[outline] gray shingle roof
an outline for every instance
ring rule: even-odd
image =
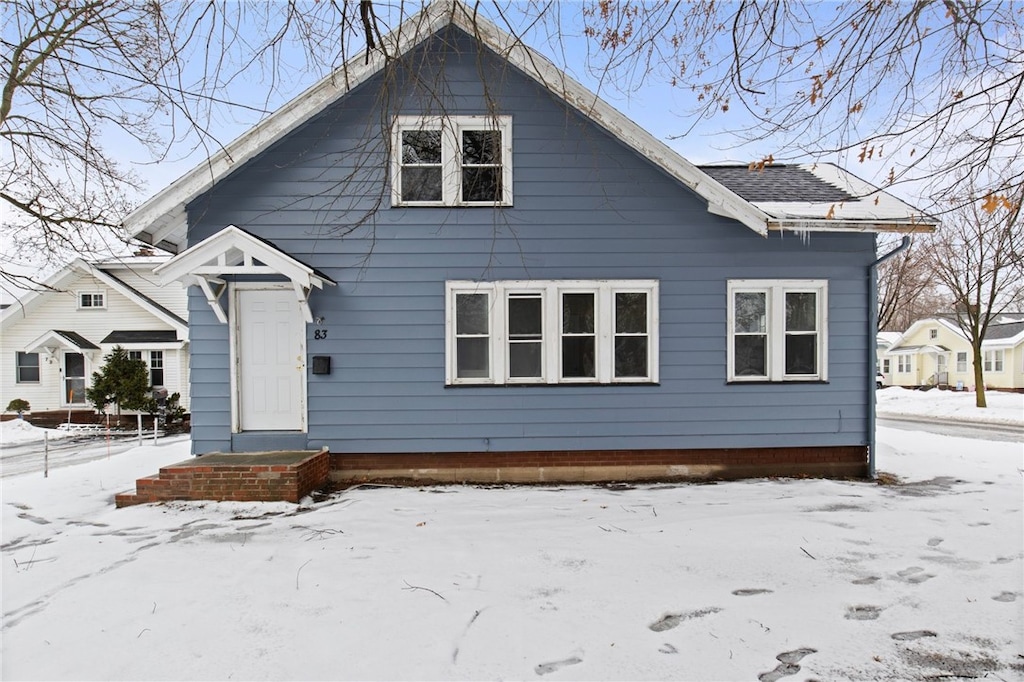
[[[177,334],[175,330],[114,330],[100,342],[106,344],[133,344],[156,343],[172,343],[177,341]]]
[[[986,333],[985,340],[994,340],[1012,338],[1024,331],[1024,322],[1015,322],[1006,324],[990,325]]]
[[[700,169],[747,201],[758,202],[843,202],[857,199],[842,189],[825,181],[806,169],[793,165],[769,165],[760,170],[750,170],[748,166],[727,166],[701,165]]]
[[[53,330],[53,332],[59,335],[79,349],[86,350],[99,350],[99,347],[84,337],[77,333],[72,331],[58,330]]]

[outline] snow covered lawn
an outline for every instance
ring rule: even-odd
[[[890,387],[876,391],[877,401],[876,411],[879,417],[909,417],[939,420],[960,420],[975,423],[1010,425],[1024,427],[1024,393],[1013,393],[994,391],[985,391],[987,408],[977,408],[975,393],[933,389],[928,391],[911,390],[900,387]]]
[[[880,428],[878,468],[902,478],[900,485],[812,480],[763,480],[705,485],[662,485],[610,488],[583,486],[500,488],[361,488],[309,504],[186,503],[113,509],[113,495],[165,464],[188,457],[187,442],[142,447],[86,464],[2,479],[3,679],[126,680],[169,679],[284,679],[804,680],[917,680],[961,676],[1003,680],[1024,679],[1024,529],[1022,525],[1022,446]]]

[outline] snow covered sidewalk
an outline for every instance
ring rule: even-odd
[[[2,480],[3,679],[312,679],[779,680],[910,680],[957,676],[1012,680],[1024,678],[1024,544],[1021,446],[879,429],[879,468],[902,478],[901,485],[813,480],[761,480],[705,485],[521,487],[363,488],[298,508],[287,504],[186,503],[113,509],[112,496],[155,468],[187,456],[187,444],[138,448],[103,461]]]

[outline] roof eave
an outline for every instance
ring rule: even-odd
[[[767,222],[767,229],[771,232],[787,231],[802,232],[849,232],[872,233],[893,233],[906,234],[931,233],[935,231],[938,223],[901,220],[845,220],[810,218],[769,218]]]

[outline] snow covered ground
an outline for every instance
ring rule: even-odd
[[[985,391],[987,408],[977,408],[975,393],[940,390],[921,391],[892,387],[877,391],[877,414],[881,417],[910,417],[940,420],[957,420],[985,424],[1024,426],[1024,393],[1012,393],[993,391]]]
[[[703,485],[385,488],[356,488],[314,504],[181,503],[114,509],[112,496],[161,466],[188,457],[187,441],[142,446],[107,458],[41,473],[2,479],[2,679],[262,679],[827,680],[1024,679],[1024,446],[880,428],[878,468],[900,478],[888,484],[811,480],[761,480]]]

